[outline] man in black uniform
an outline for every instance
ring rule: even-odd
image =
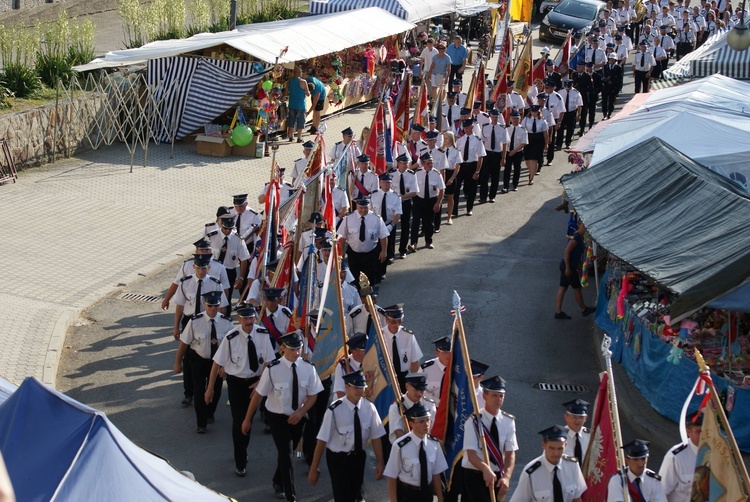
[[[595,123],[596,108],[599,100],[599,96],[603,89],[602,78],[600,73],[595,73],[593,61],[585,64],[585,73],[591,77],[592,85],[591,89],[588,95],[588,104],[586,108],[588,117],[587,116],[587,121],[589,129],[593,127]]]
[[[614,110],[616,99],[623,85],[623,68],[615,63],[616,57],[613,53],[608,56],[608,62],[603,68],[603,78],[602,107],[603,119],[609,119]]]
[[[583,103],[579,121],[579,135],[583,135],[585,131],[586,127],[589,105],[593,92],[593,78],[591,74],[585,72],[585,64],[582,60],[577,63],[577,70],[572,74],[571,79],[581,95]]]

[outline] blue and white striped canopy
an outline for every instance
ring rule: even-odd
[[[391,13],[396,16],[406,20],[408,19],[409,13],[401,4],[398,0],[358,0],[354,1],[348,0],[324,0],[320,1],[312,0],[309,4],[309,11],[311,15],[319,15],[370,7],[379,7]]]
[[[750,50],[740,51],[733,50],[727,43],[727,36],[730,30],[722,30],[711,37],[699,48],[686,56],[663,73],[665,79],[692,77],[696,78],[709,76],[718,73],[731,78],[746,80],[750,79]]]

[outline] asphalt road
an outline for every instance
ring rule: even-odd
[[[490,365],[487,376],[499,374],[509,382],[504,409],[515,416],[519,448],[512,490],[524,465],[542,452],[539,431],[564,420],[562,403],[578,396],[593,403],[600,370],[592,317],[582,319],[569,292],[564,309],[574,317],[570,321],[553,320],[554,300],[558,279],[558,266],[566,241],[567,215],[553,211],[563,190],[557,179],[571,169],[564,152],[557,152],[553,166],[545,167],[533,186],[526,186],[525,170],[519,192],[497,196],[497,203],[475,206],[474,217],[466,217],[463,208],[453,227],[444,225],[433,250],[424,249],[391,267],[381,290],[380,304],[406,303],[404,325],[414,331],[427,359],[433,354],[430,341],[450,333],[452,292],[456,289],[467,308],[464,319],[471,356]],[[163,313],[157,303],[126,301],[118,298],[122,292],[161,296],[173,278],[181,256],[158,273],[131,284],[87,310],[68,335],[58,378],[58,388],[77,400],[104,411],[127,436],[145,448],[168,459],[175,467],[192,472],[197,480],[218,491],[240,500],[272,500],[271,477],[276,464],[272,439],[256,426],[251,434],[249,475],[241,480],[233,474],[229,409],[222,404],[207,435],[196,435],[194,410],[181,408],[181,378],[172,372],[176,343],[171,336],[173,311]],[[294,463],[298,500],[323,501],[331,499],[330,482],[324,467],[319,485],[313,489],[306,481],[307,467],[301,459]],[[374,482],[372,467],[365,476],[368,501],[387,501],[386,482]],[[583,393],[541,391],[535,385],[542,382],[585,386]],[[652,450],[650,466],[657,470],[665,450],[658,446]],[[595,292],[593,284],[584,293],[588,305],[594,305]],[[633,87],[629,81],[617,104],[626,102]],[[626,422],[622,433],[626,441],[636,434]]]

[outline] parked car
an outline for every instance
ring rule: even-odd
[[[568,31],[584,33],[595,26],[595,22],[601,18],[605,3],[597,0],[561,0],[553,9],[546,14],[541,23],[539,30],[539,38],[544,41],[555,42],[563,42],[566,37]]]

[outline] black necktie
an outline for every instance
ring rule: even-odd
[[[448,111],[447,120],[450,126],[451,125],[453,124],[452,115],[452,106],[449,106]]]
[[[240,234],[241,220],[241,213],[238,213],[236,221],[236,230],[238,234]]]
[[[224,260],[227,252],[228,242],[228,236],[225,236],[223,240],[223,244],[220,253],[218,260],[218,261],[222,263],[222,265],[224,264]]]
[[[579,465],[582,465],[582,448],[578,433],[576,433],[575,438],[574,454],[577,459],[579,463]]]
[[[299,385],[297,372],[296,367],[296,363],[292,363],[291,367],[292,369],[292,401],[291,405],[292,409],[296,411],[299,406]]]
[[[399,181],[400,193],[402,196],[405,195],[406,191],[405,190],[404,173],[400,173]]]
[[[637,492],[641,495],[641,498],[645,500],[641,487],[641,479],[640,477],[636,477],[634,481],[634,484],[635,482]]]
[[[497,423],[497,421],[495,417],[493,417],[490,430],[490,433],[495,444],[499,447],[500,447],[499,442],[499,433]]]
[[[210,339],[210,353],[212,358],[215,354],[218,348],[217,335],[215,321],[214,319],[210,319],[211,324]]]
[[[201,311],[201,304],[202,300],[201,296],[202,292],[201,293],[203,279],[199,279],[196,291],[195,304],[194,315],[197,316]]]
[[[361,242],[365,242],[366,238],[365,229],[365,217],[363,216],[362,215],[361,220],[359,232],[359,239]]]
[[[248,357],[250,369],[254,372],[258,372],[259,364],[256,348],[251,336],[248,336],[247,343]]]
[[[570,91],[566,91],[566,99],[565,104],[566,112],[568,112],[570,111],[569,106],[569,101]]]
[[[362,432],[360,419],[358,413],[358,407],[355,406],[354,411],[354,451],[359,453],[362,449]]]
[[[491,141],[490,146],[491,150],[495,151],[495,126],[493,125],[491,125]]]
[[[536,118],[532,118],[532,133],[536,133],[537,132],[536,123]]]
[[[470,135],[469,137],[467,134],[466,138],[464,150],[464,162],[469,162]]]
[[[419,455],[420,469],[420,487],[423,491],[429,487],[428,473],[428,469],[426,453],[424,447],[424,442],[423,439],[420,443]]]
[[[397,373],[401,371],[400,361],[400,357],[397,342],[395,334],[392,339],[392,362],[394,369]]]
[[[564,502],[562,486],[559,478],[558,477],[558,466],[555,466],[553,472],[553,494],[554,502]]]
[[[645,67],[645,52],[642,53],[641,62],[641,66],[644,67]]]
[[[514,137],[516,129],[516,128],[514,125],[513,128],[510,140],[510,150],[513,150],[514,148]]]
[[[387,192],[384,192],[381,204],[381,215],[383,222],[386,222],[387,220],[386,201],[387,203]]]

